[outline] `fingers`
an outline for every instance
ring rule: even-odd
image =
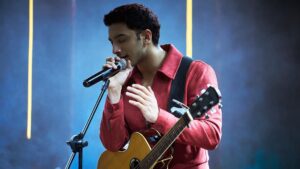
[[[117,57],[110,57],[106,58],[106,61],[110,61],[113,62],[121,60],[120,59],[120,58],[116,56]]]
[[[136,88],[137,84],[133,84],[131,88],[131,86],[128,86],[127,89],[128,91],[125,93],[130,93],[141,97],[141,98],[146,100],[148,96],[147,95],[151,94],[148,92],[144,92],[146,91],[139,89],[141,88]],[[143,85],[142,87],[144,87]]]
[[[149,85],[147,88],[150,92],[150,93],[154,95],[154,93],[151,87]]]
[[[132,98],[134,100],[129,100],[129,102],[132,101],[140,103],[143,105],[146,105],[147,103],[146,99],[139,95],[131,93],[132,92],[126,92],[126,94],[127,96]]]
[[[141,85],[137,84],[133,84],[132,87],[130,86],[127,87],[127,90],[126,95],[130,97],[136,101],[141,103],[145,105],[146,105],[149,100],[151,99],[152,95],[152,93],[145,87]],[[149,86],[148,88],[150,88]],[[152,92],[152,89],[151,90]]]
[[[114,62],[107,61],[106,64],[103,65],[104,68],[110,68],[117,69],[117,67]]]
[[[137,107],[143,112],[144,108],[143,104],[137,101],[131,100],[129,100],[129,103]]]
[[[141,112],[146,120],[147,121],[153,123],[154,123],[157,121],[159,109],[158,108],[157,101],[155,97],[154,93],[150,86],[146,87],[143,86],[138,84],[133,84],[131,88],[131,86],[128,86],[126,94],[129,98],[130,97],[129,103],[134,106],[140,109]]]
[[[116,62],[120,61],[121,59],[122,58],[115,56],[117,57],[110,57],[106,58],[106,62],[103,66],[103,68],[110,68],[117,69],[117,67],[115,63]],[[131,70],[133,67],[130,60],[128,59],[126,59],[126,69],[127,69]]]
[[[120,60],[120,58],[118,57],[108,57],[107,59],[106,57],[106,62],[103,66],[103,68],[110,68],[117,69],[117,67],[115,63],[115,62]]]
[[[129,86],[130,91],[136,92],[134,91],[139,92],[141,92],[147,94],[145,95],[150,95],[151,93],[148,88],[151,88],[149,85],[146,89],[146,87],[139,84],[133,84],[132,87]]]

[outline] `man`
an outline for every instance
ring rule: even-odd
[[[115,62],[121,58],[126,59],[127,63],[126,69],[118,73],[109,79],[110,83],[108,89],[108,93],[101,123],[100,138],[105,148],[111,151],[118,151],[127,143],[132,133],[137,131],[141,131],[152,127],[163,135],[177,122],[178,118],[168,111],[168,102],[171,84],[174,79],[182,58],[182,54],[172,45],[158,45],[160,25],[156,15],[151,10],[140,4],[131,4],[118,7],[107,14],[104,18],[105,25],[108,26],[109,40],[112,44],[113,52],[118,57],[113,57],[107,58],[106,63],[103,67],[116,68]],[[216,148],[220,141],[221,137],[221,128],[222,122],[221,111],[216,105],[214,113],[208,111],[209,119],[203,117],[195,119],[190,123],[190,127],[185,129],[173,144],[174,151],[173,158],[170,163],[169,168],[174,169],[208,169],[208,150]],[[193,61],[190,66],[187,72],[184,93],[184,103],[189,106],[200,93],[201,90],[207,88],[208,83],[217,87],[216,75],[211,67],[202,61]]]

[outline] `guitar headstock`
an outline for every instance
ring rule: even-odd
[[[201,92],[202,94],[199,96],[197,96],[196,100],[193,102],[189,108],[190,110],[190,114],[191,114],[193,118],[198,117],[200,117],[206,114],[206,112],[212,108],[214,106],[221,103],[221,95],[219,91],[213,87],[211,86],[209,86],[209,87]]]

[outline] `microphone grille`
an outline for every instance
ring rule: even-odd
[[[126,69],[127,63],[125,59],[121,59],[118,64],[120,65],[120,70],[122,70]]]

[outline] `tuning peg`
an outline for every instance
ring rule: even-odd
[[[210,111],[212,113],[210,114],[216,113],[216,110],[213,106]]]
[[[219,105],[220,110],[223,106],[220,102]]]
[[[201,101],[203,101],[203,98],[198,95],[196,96],[196,100]],[[205,92],[205,91],[204,90],[204,92]],[[196,104],[196,103],[195,102],[195,104]]]
[[[206,112],[205,115],[205,119],[209,119],[209,116]]]

